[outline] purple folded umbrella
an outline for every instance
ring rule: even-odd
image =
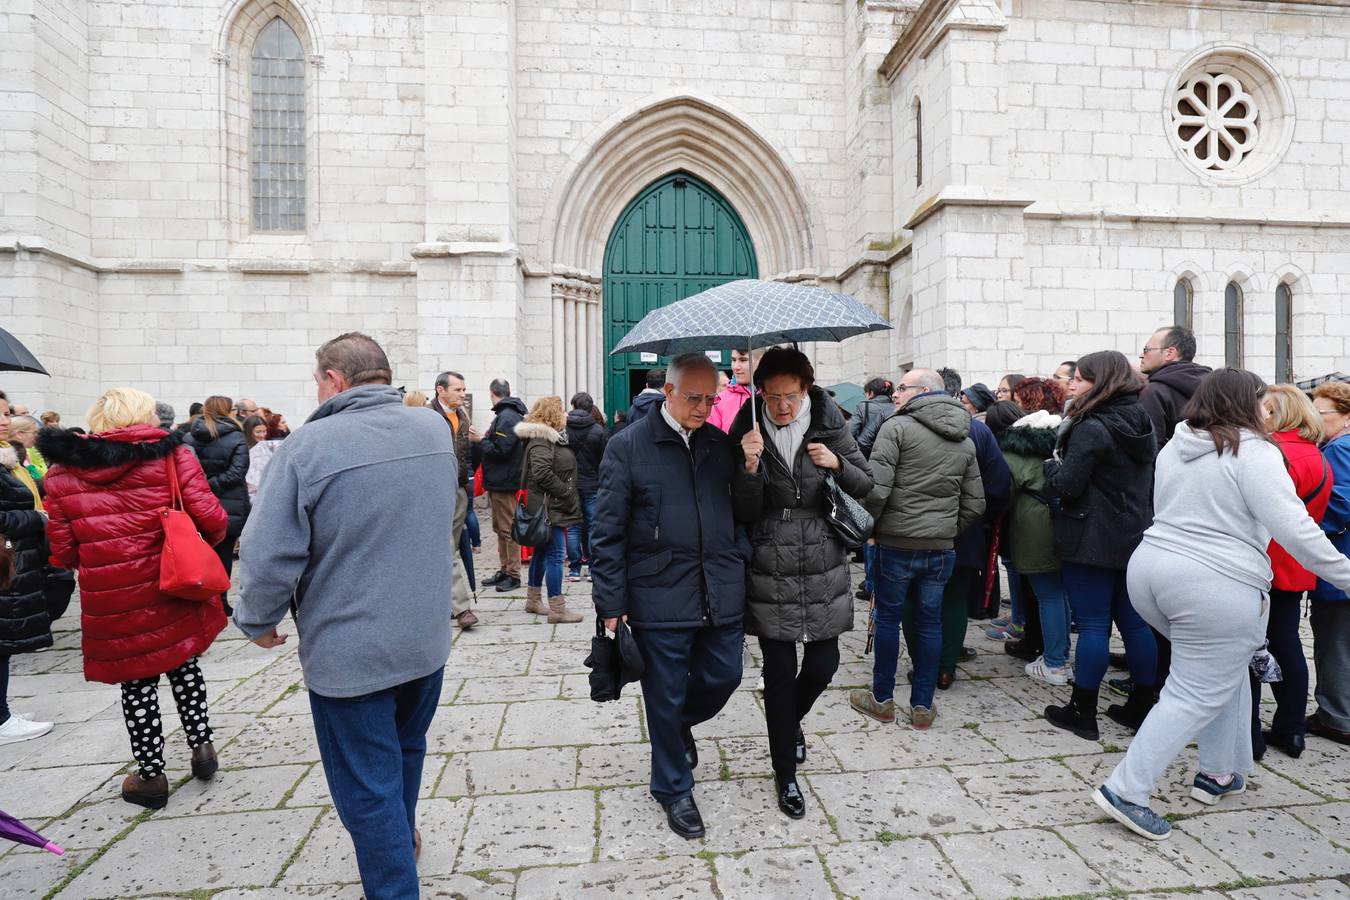
[[[0,810],[0,837],[18,843],[40,848],[59,856],[65,854],[63,848],[39,834],[17,819]]]

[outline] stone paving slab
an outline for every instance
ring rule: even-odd
[[[424,835],[422,896],[441,898],[876,898],[1088,896],[1148,900],[1186,896],[1214,900],[1350,897],[1350,763],[1344,749],[1313,737],[1298,761],[1274,751],[1261,763],[1247,793],[1210,809],[1188,799],[1196,751],[1186,749],[1160,782],[1154,807],[1174,818],[1174,837],[1160,845],[1138,840],[1103,818],[1089,796],[1115,764],[1131,735],[1102,717],[1102,740],[1087,742],[1048,726],[1039,715],[1046,703],[1063,703],[1068,691],[1036,683],[972,622],[966,640],[978,657],[960,666],[954,687],[937,695],[938,722],[928,733],[874,722],[848,708],[847,687],[870,684],[872,659],[864,654],[863,610],[843,640],[840,672],[803,724],[809,750],[800,778],[808,800],[808,818],[791,822],[776,809],[760,695],[757,641],[747,641],[745,678],[722,714],[695,729],[701,751],[695,791],[709,834],[692,843],[673,836],[647,790],[650,762],[639,685],[628,686],[620,703],[593,704],[583,660],[590,648],[588,626],[553,626],[523,611],[523,590],[479,595],[480,627],[457,637],[431,733],[417,822]],[[167,683],[160,690],[173,794],[165,811],[147,812],[119,800],[119,782],[132,765],[115,686],[84,683],[71,616],[59,622],[58,649],[14,658],[11,692],[15,708],[59,723],[47,738],[0,748],[0,804],[69,848],[65,858],[0,843],[0,898],[170,896],[238,900],[362,897],[350,841],[330,804],[294,643],[265,652],[228,630],[203,658],[222,770],[211,784],[194,781]],[[568,583],[569,603],[585,609],[589,585]],[[907,697],[902,659],[897,695]]]

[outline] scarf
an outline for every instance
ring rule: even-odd
[[[32,474],[19,462],[17,453],[9,442],[0,440],[0,461],[12,476],[24,484],[33,496],[35,510],[40,511],[44,510],[39,491]]]
[[[769,437],[783,460],[792,468],[810,422],[811,408],[811,400],[808,393],[803,398],[801,407],[796,417],[788,424],[781,426],[775,424],[769,416],[765,415],[762,420]]]

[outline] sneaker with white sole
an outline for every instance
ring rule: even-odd
[[[1171,828],[1170,823],[1147,806],[1142,806],[1126,802],[1103,785],[1092,793],[1094,801],[1110,816],[1131,831],[1147,839],[1157,841],[1165,840],[1170,836]]]
[[[0,727],[0,745],[22,742],[42,736],[50,732],[54,728],[54,723],[48,722],[35,722],[16,714],[12,714]]]
[[[1246,789],[1245,779],[1239,774],[1234,773],[1230,782],[1226,785],[1220,784],[1212,777],[1202,772],[1195,776],[1191,793],[1192,798],[1206,805],[1216,805],[1224,796],[1234,796],[1244,793]]]
[[[987,626],[984,630],[985,636],[989,639],[1002,642],[1019,640],[1023,638],[1025,630],[1024,626],[1011,623],[1003,627],[993,626]]]
[[[1024,668],[1025,673],[1033,679],[1050,685],[1059,686],[1068,685],[1070,678],[1070,671],[1067,666],[1051,667],[1046,664],[1042,655],[1035,660],[1027,664]]]

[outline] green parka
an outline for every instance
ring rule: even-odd
[[[1054,551],[1053,532],[1043,462],[1050,457],[1056,444],[1058,417],[1048,417],[1044,426],[1023,425],[1031,417],[1026,417],[1008,429],[998,441],[1012,477],[1012,499],[1004,528],[1004,545],[1015,569],[1024,575],[1060,571],[1061,564]]]
[[[549,522],[552,527],[565,527],[582,522],[579,496],[577,490],[577,465],[574,453],[567,445],[566,435],[542,423],[520,422],[514,429],[516,436],[525,442],[525,449],[522,487],[528,492],[527,510],[532,512],[537,509],[541,497],[546,499]]]

